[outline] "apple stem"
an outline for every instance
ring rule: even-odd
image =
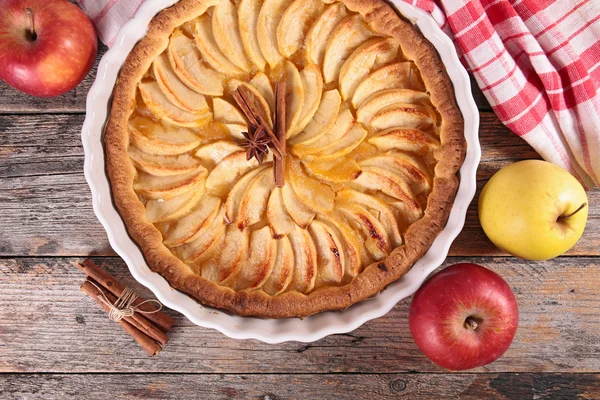
[[[471,317],[467,317],[464,324],[466,328],[471,328],[469,329],[476,330],[478,326],[478,325],[477,321],[473,318]]]
[[[33,9],[29,7],[25,9],[29,17],[29,21],[30,25],[28,33],[28,39],[34,42],[37,38],[37,34],[35,28],[34,14]]]
[[[566,215],[562,215],[558,217],[558,220],[563,220],[571,217],[580,211],[587,206],[587,202],[585,202],[579,206],[576,210],[571,213]]]

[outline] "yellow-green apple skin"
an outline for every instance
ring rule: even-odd
[[[585,190],[573,176],[563,169],[551,163],[539,160],[526,160],[504,167],[493,176],[485,186],[479,198],[478,206],[480,222],[487,236],[498,248],[518,257],[530,260],[545,260],[559,256],[574,246],[582,235],[586,224],[588,212],[588,202]]]

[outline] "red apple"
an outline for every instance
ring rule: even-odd
[[[94,27],[88,17],[76,6],[66,0],[0,0],[0,78],[15,88],[31,95],[43,97],[55,96],[69,91],[80,83],[92,67],[97,53],[97,39]]]
[[[518,308],[516,299],[509,285],[497,274],[477,264],[463,263],[446,268],[432,277],[416,292],[411,303],[409,314],[409,325],[411,333],[419,349],[434,363],[451,370],[465,370],[491,363],[502,355],[510,347],[518,326]]]

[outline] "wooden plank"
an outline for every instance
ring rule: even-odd
[[[24,113],[28,114],[35,113],[85,113],[87,94],[96,77],[98,62],[107,50],[107,46],[100,44],[97,60],[93,68],[85,79],[73,90],[60,96],[52,98],[37,98],[20,92],[12,88],[0,80],[0,114],[5,114]],[[471,83],[473,95],[476,103],[479,109],[485,111],[491,110],[491,107],[478,87],[474,79],[471,77]]]
[[[138,374],[128,375],[103,374],[99,375],[12,375],[5,375],[0,382],[0,391],[10,398],[80,398],[103,400],[107,398],[126,398],[157,399],[173,398],[182,399],[262,399],[267,400],[282,399],[337,399],[341,400],[372,399],[436,399],[443,398],[480,399],[511,399],[524,398],[549,399],[598,398],[600,394],[600,376],[595,374],[509,374],[360,374],[260,374],[227,375],[223,374],[197,375]]]
[[[0,372],[77,372],[264,373],[305,373],[344,372],[360,373],[447,372],[428,361],[415,345],[408,329],[407,317],[410,298],[402,301],[386,316],[369,322],[349,334],[331,336],[310,344],[292,342],[272,346],[255,340],[235,341],[214,330],[198,327],[179,314],[169,311],[177,320],[170,334],[171,340],[163,351],[155,358],[148,358],[140,347],[92,301],[79,291],[79,285],[85,279],[69,258],[0,259]],[[600,258],[565,257],[549,262],[527,262],[512,258],[471,258],[449,258],[445,265],[461,262],[477,262],[501,274],[513,288],[519,302],[520,323],[514,343],[504,356],[495,362],[472,372],[598,372],[600,364],[600,298],[597,291],[600,286]],[[94,260],[125,284],[140,289],[119,258],[102,258]],[[139,293],[146,297],[151,294],[143,288]]]
[[[92,254],[109,256],[115,254],[108,244],[104,230],[95,217],[92,209],[90,193],[82,173],[83,153],[79,137],[83,115],[36,115],[18,116],[0,116],[0,131],[6,132],[0,138],[0,255],[7,256],[30,255],[48,255],[71,256]],[[539,157],[529,145],[501,125],[493,113],[481,113],[480,139],[483,150],[483,159],[478,171],[478,193],[492,174],[500,168],[518,160]],[[502,254],[485,236],[478,222],[476,201],[469,209],[465,228],[451,249],[450,255],[498,255]],[[600,190],[590,191],[590,213],[588,227],[582,239],[568,254],[573,255],[600,255]]]

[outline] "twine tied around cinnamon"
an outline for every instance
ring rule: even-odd
[[[131,288],[126,287],[118,298],[112,303],[95,283],[90,281],[91,284],[98,290],[101,295],[99,298],[109,309],[108,318],[115,322],[118,322],[126,317],[132,317],[135,313],[148,314],[156,313],[162,310],[163,305],[157,299],[148,299],[134,306],[134,302],[137,300],[138,296]],[[145,311],[141,309],[142,304],[152,303],[157,305],[157,309],[150,311]]]

